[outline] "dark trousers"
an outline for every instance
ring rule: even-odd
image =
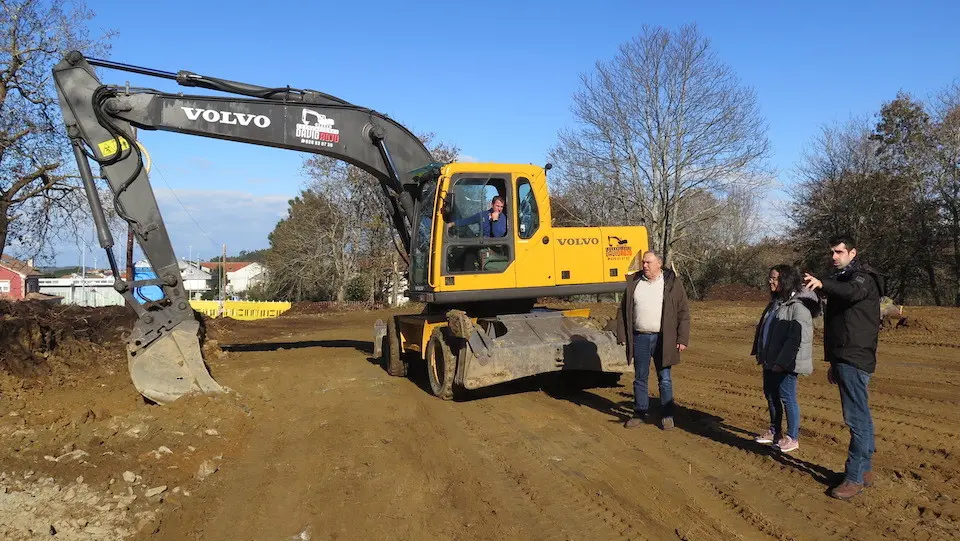
[[[872,456],[875,450],[874,427],[868,401],[868,386],[871,374],[849,364],[837,362],[831,364],[834,372],[834,377],[839,389],[844,420],[850,431],[851,437],[845,469],[845,480],[862,485],[864,473],[872,470]]]
[[[650,364],[661,334],[655,333],[640,333],[634,332],[633,358],[635,371],[634,386],[635,405],[634,410],[637,416],[646,414],[649,407],[648,384]],[[666,367],[657,371],[659,386],[662,417],[672,417],[674,413],[673,391],[670,367]]]

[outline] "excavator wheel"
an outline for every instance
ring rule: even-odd
[[[436,327],[433,331],[427,345],[426,354],[427,375],[433,394],[443,400],[451,400],[453,396],[453,385],[456,368],[457,358],[452,352],[447,340],[446,333],[442,327]]]
[[[389,375],[394,376],[405,376],[407,372],[407,366],[402,357],[400,335],[396,317],[390,317],[387,322],[386,346],[383,350],[384,367]]]

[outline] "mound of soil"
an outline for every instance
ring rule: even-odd
[[[713,301],[765,301],[769,299],[769,292],[748,286],[744,284],[718,284],[709,288],[705,296],[704,300]]]
[[[20,377],[29,377],[54,374],[99,361],[124,357],[121,334],[129,330],[135,319],[135,314],[127,308],[122,306],[93,308],[70,305],[64,306],[32,301],[10,302],[0,300],[0,371]]]
[[[338,302],[332,301],[312,302],[302,301],[293,303],[290,309],[283,313],[280,317],[300,316],[305,315],[322,314],[334,312],[342,312],[365,311],[377,310],[385,308],[382,304],[365,302]]]

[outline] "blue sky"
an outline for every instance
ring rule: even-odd
[[[480,161],[544,163],[559,130],[572,123],[571,96],[578,87],[580,74],[591,70],[596,61],[613,58],[619,44],[638,34],[643,24],[672,27],[695,22],[719,55],[756,92],[767,123],[779,182],[787,184],[802,150],[823,125],[874,112],[901,89],[925,99],[960,78],[960,45],[954,24],[960,20],[960,2],[904,2],[642,2],[448,2],[303,2],[270,8],[268,3],[243,1],[199,3],[171,0],[158,4],[125,4],[88,0],[97,15],[92,27],[117,30],[110,59],[167,71],[181,70],[267,86],[313,88],[388,114],[415,131],[430,131],[460,147],[464,155]],[[178,256],[210,258],[226,243],[229,254],[268,246],[267,236],[303,183],[300,153],[176,134],[140,132],[154,162],[152,182]],[[142,85],[168,91],[198,92],[166,81],[104,69],[104,83]],[[58,256],[58,264],[75,264],[79,250],[68,247]]]

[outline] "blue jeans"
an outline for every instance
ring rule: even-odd
[[[845,480],[859,484],[863,484],[863,474],[872,469],[872,456],[875,450],[874,427],[868,402],[868,386],[870,374],[849,364],[837,362],[831,364],[839,389],[844,420],[850,430],[851,436],[845,468]]]
[[[794,440],[798,439],[799,433],[800,410],[797,395],[797,374],[789,372],[777,372],[764,368],[763,373],[763,389],[768,405],[770,417],[770,428],[774,434],[781,434],[781,429],[784,413],[786,413],[787,423],[787,430],[786,434]]]
[[[646,414],[649,407],[648,382],[651,359],[656,349],[660,335],[656,333],[638,333],[634,332],[633,357],[635,370],[634,387],[635,404],[634,411],[637,416]],[[663,417],[672,417],[674,413],[674,405],[672,383],[670,368],[666,367],[657,371],[660,395],[661,411]]]

